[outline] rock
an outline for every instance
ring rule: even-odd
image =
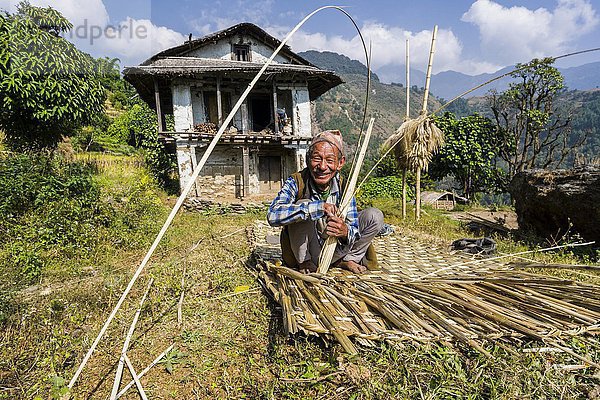
[[[558,239],[567,232],[580,234],[584,239],[600,243],[600,167],[594,166],[585,166],[579,168],[567,170],[530,170],[519,173],[512,180],[509,190],[514,200],[520,228],[532,230],[543,237]]]

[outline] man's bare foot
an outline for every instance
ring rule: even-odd
[[[353,261],[347,261],[344,263],[342,263],[343,267],[348,270],[356,274],[360,274],[366,271],[367,269],[366,267]]]
[[[303,273],[312,273],[317,272],[318,268],[311,260],[309,260],[299,264],[299,271]]]

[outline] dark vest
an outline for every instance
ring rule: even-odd
[[[287,226],[284,226],[280,234],[280,243],[282,251],[282,258],[285,265],[291,268],[298,268],[298,262],[295,257],[291,248],[289,235]],[[309,169],[305,167],[302,171],[294,172],[291,176],[294,180],[298,188],[298,191],[294,203],[301,199],[310,199],[310,194],[306,183],[311,178]],[[378,269],[378,265],[376,253],[372,242],[369,246],[364,258],[363,262],[369,270],[374,270]],[[340,189],[340,196],[344,192],[345,182],[342,176],[340,175],[339,185]]]

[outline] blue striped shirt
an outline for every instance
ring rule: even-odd
[[[321,199],[321,196],[314,187],[311,181],[306,183],[310,196],[309,201],[295,201],[298,196],[298,187],[294,178],[290,176],[286,181],[276,197],[272,202],[267,213],[267,220],[271,226],[283,226],[291,224],[295,222],[310,220],[316,221],[325,216],[324,207],[325,201]],[[359,233],[358,214],[354,196],[351,200],[347,215],[345,220],[348,227],[348,231],[347,244],[350,245],[360,237]],[[337,174],[331,182],[331,192],[326,202],[333,204],[339,207],[342,195],[339,188],[339,174]],[[321,242],[323,240],[317,235]]]

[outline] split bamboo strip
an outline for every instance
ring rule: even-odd
[[[511,262],[510,265],[516,268],[534,268],[534,269],[538,268],[559,269],[571,269],[576,270],[580,269],[587,270],[600,270],[600,266],[587,265],[575,264],[547,264],[541,263],[534,261],[530,261],[528,262]]]
[[[186,260],[182,274],[181,281],[181,291],[177,309],[177,315],[178,327],[181,327],[183,321],[183,317],[182,310],[185,292],[185,277],[187,266],[187,260]]]
[[[138,379],[140,379],[148,372],[169,352],[174,348],[174,344],[172,344],[151,362],[143,371],[138,374]],[[136,383],[133,379],[117,394],[116,399],[118,399],[126,393],[128,389],[132,387]]]
[[[374,118],[371,118],[358,155],[355,160],[351,174],[342,197],[338,211],[338,216],[344,220],[347,214],[351,201],[355,194],[355,190],[359,175],[369,143],[374,122]],[[339,238],[333,237],[328,237],[326,240],[319,257],[319,261],[318,272],[325,275],[329,269],[337,244]]]
[[[84,357],[82,361],[68,385],[69,390],[73,387],[95,349],[103,336],[143,270],[149,261],[185,200],[188,194],[195,185],[200,172],[226,129],[245,100],[252,89],[281,50],[298,29],[315,14],[326,9],[334,9],[339,11],[346,15],[358,30],[362,40],[362,35],[356,24],[350,15],[339,6],[323,6],[310,13],[292,29],[261,68],[231,110],[205,151],[201,159],[198,163],[187,185],[183,190],[171,212],[144,258],[132,277],[128,285],[102,327],[99,333]]]
[[[335,320],[323,310],[320,302],[305,286],[303,282],[299,282],[299,287],[301,291],[313,308],[315,312],[319,315],[321,321],[329,331],[338,341],[341,344],[345,351],[351,354],[357,354],[357,349],[345,334],[338,329]]]
[[[590,245],[596,243],[592,241],[592,242],[581,243],[577,243],[562,245],[555,246],[541,249],[532,250],[492,257],[485,259],[476,259],[468,262],[457,264],[447,266],[439,269],[415,279],[413,281],[423,280],[423,279],[440,273],[448,270],[473,264],[498,260],[515,256],[534,253],[554,250],[564,248],[584,246]]]
[[[119,389],[121,382],[124,364],[127,357],[127,352],[129,348],[130,342],[132,337],[140,315],[143,307],[143,305],[149,292],[154,280],[155,279],[151,278],[148,283],[146,290],[141,300],[138,308],[131,323],[130,327],[125,339],[122,349],[118,365],[112,390],[110,397],[110,400],[116,400]]]
[[[138,376],[128,356],[125,354],[124,358],[127,366],[134,381],[138,390],[139,394],[142,399],[143,400],[148,400],[144,390],[142,386]]]

